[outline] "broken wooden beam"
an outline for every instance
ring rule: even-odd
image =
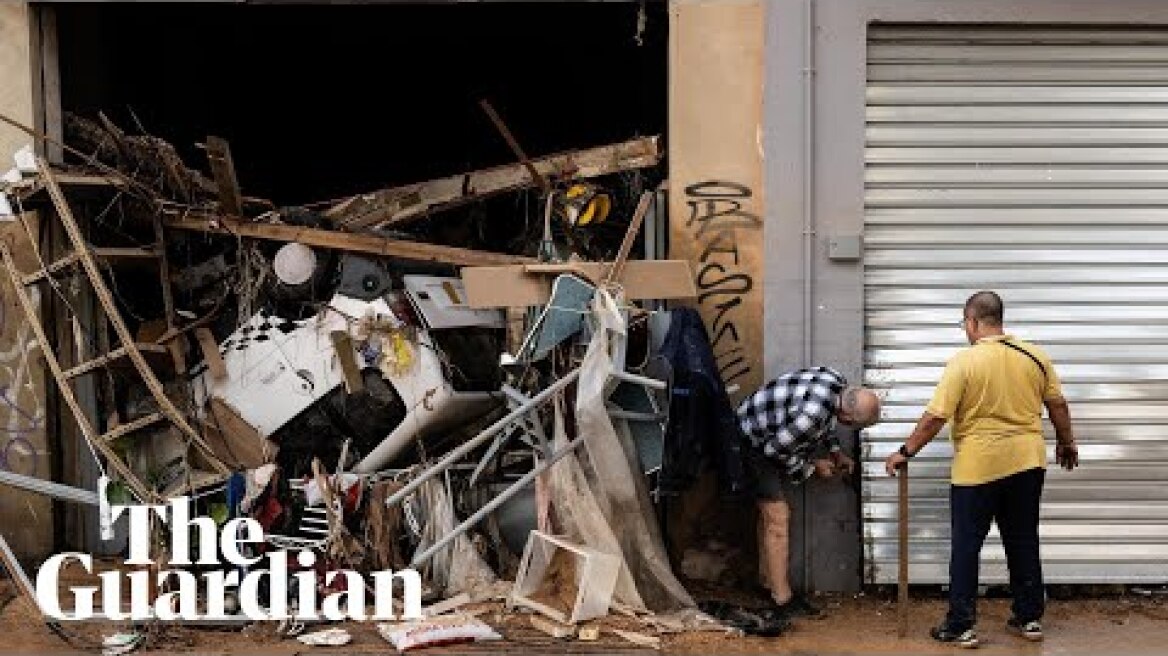
[[[364,383],[360,366],[356,359],[356,351],[349,333],[342,330],[330,331],[329,336],[340,365],[346,392],[350,394],[358,393],[364,390]]]
[[[225,362],[219,349],[219,345],[211,331],[205,327],[195,328],[195,336],[209,370],[213,379],[217,381],[227,380],[228,372]]]
[[[397,224],[421,218],[430,212],[445,209],[500,193],[535,187],[538,183],[523,163],[516,163],[404,186],[385,189],[352,197],[323,212],[337,225],[349,229],[360,229]],[[650,167],[660,163],[659,137],[643,137],[620,143],[575,151],[530,160],[528,164],[545,180],[562,180],[592,178],[628,170]]]
[[[171,228],[208,233],[285,242],[297,242],[310,246],[396,258],[461,266],[494,266],[517,265],[536,262],[532,258],[390,238],[368,233],[351,233],[289,225],[247,222],[221,218],[195,218],[182,216],[181,211],[168,214],[166,226]]]
[[[604,280],[607,284],[618,280],[646,215],[653,201],[655,194],[651,191],[644,191],[640,198],[617,254],[605,276]]]
[[[208,160],[217,189],[221,209],[224,213],[234,217],[242,217],[243,202],[229,145],[225,139],[215,136],[207,136],[205,146]]]
[[[554,275],[546,275],[556,271],[557,267],[535,267],[526,266],[511,266],[467,267],[461,273],[469,306],[475,308],[520,307],[546,304],[550,299]],[[689,262],[685,260],[633,260],[627,262],[616,282],[623,288],[626,300],[671,300],[696,298],[698,294]],[[589,281],[600,281],[613,264],[606,262],[576,262],[564,267],[565,272],[574,273]]]
[[[538,615],[530,615],[529,621],[532,627],[549,636],[556,639],[565,639],[574,637],[576,633],[575,627],[551,620]]]

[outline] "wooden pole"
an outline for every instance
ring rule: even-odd
[[[482,99],[479,104],[505,140],[521,164],[527,169],[533,180],[544,192],[550,191],[551,187],[546,178],[537,170],[507,126],[488,100]]]
[[[906,462],[900,468],[898,475],[898,555],[899,561],[898,584],[898,636],[902,638],[907,637],[909,620],[909,553],[908,484],[908,470]]]

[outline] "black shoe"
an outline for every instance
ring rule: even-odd
[[[1025,622],[1012,616],[1007,622],[1007,628],[1008,632],[1034,642],[1043,641],[1043,633],[1041,623],[1037,620]]]
[[[764,637],[775,637],[780,635],[791,626],[788,618],[776,616],[769,611],[758,611],[719,601],[708,601],[699,603],[699,608],[704,612],[716,618],[729,626],[739,629],[748,635]]]
[[[930,634],[933,639],[939,642],[956,645],[965,648],[975,648],[980,645],[976,632],[973,628],[959,629],[944,623],[930,630]]]
[[[774,608],[774,612],[778,615],[789,618],[804,617],[811,619],[822,619],[824,615],[821,609],[813,605],[802,595],[794,595],[786,603],[782,604],[775,603]]]

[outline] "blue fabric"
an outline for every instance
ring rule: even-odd
[[[691,486],[697,478],[703,462],[710,459],[717,467],[723,493],[732,495],[747,492],[747,481],[742,452],[743,444],[737,418],[731,405],[714,356],[706,328],[698,312],[691,308],[671,309],[670,324],[660,351],[661,355],[667,359],[673,371],[673,380],[669,421],[660,486],[663,492],[680,492]]]
[[[980,553],[991,522],[997,522],[1006,554],[1013,600],[1013,615],[1025,623],[1041,619],[1045,605],[1042,568],[1039,550],[1039,509],[1045,474],[1045,469],[1035,468],[981,485],[951,485],[951,512],[950,605],[947,624],[956,631],[971,628],[976,624],[976,598],[978,587]]]
[[[246,481],[245,474],[241,472],[233,472],[228,479],[226,487],[226,501],[228,509],[228,518],[232,519],[240,516],[240,504],[246,493]]]

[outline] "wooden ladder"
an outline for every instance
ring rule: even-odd
[[[170,291],[161,224],[156,218],[155,228],[156,242],[152,249],[134,248],[95,248],[88,244],[50,167],[43,159],[38,159],[39,173],[60,221],[72,245],[72,252],[34,272],[26,274],[19,270],[8,244],[0,244],[0,254],[16,295],[66,406],[70,409],[83,436],[142,501],[158,500],[158,494],[139,478],[113,449],[115,441],[168,422],[190,446],[195,447],[214,470],[215,481],[224,479],[230,472],[167,395],[162,384],[142,353],[158,349],[154,344],[138,345],[117,309],[113,295],[103,278],[98,259],[112,261],[147,258],[158,261],[168,325],[173,334],[173,302]],[[84,273],[119,343],[116,348],[67,369],[63,368],[49,341],[28,288],[78,267]],[[113,362],[123,359],[128,360],[155,402],[157,411],[99,433],[81,406],[71,386],[72,380],[102,370]]]

